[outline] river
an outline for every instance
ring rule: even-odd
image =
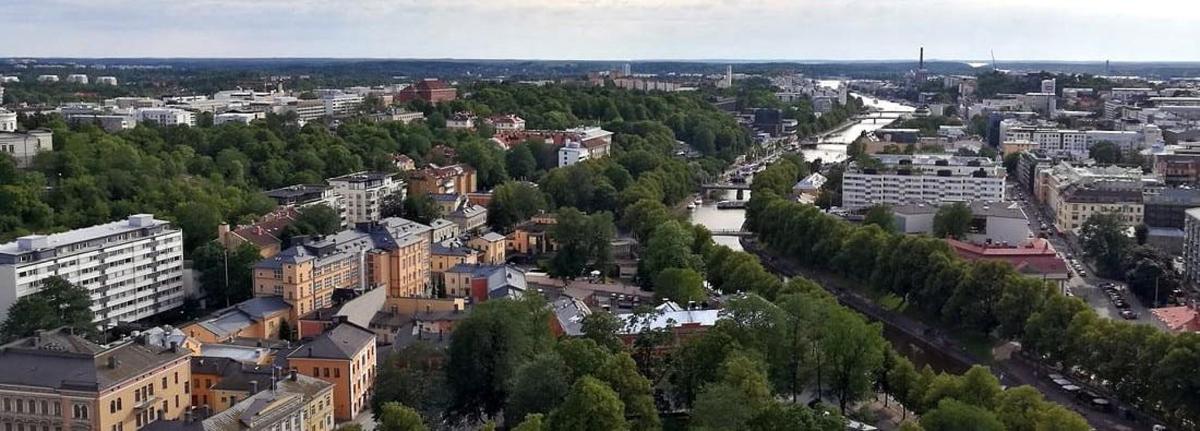
[[[869,119],[860,121],[838,133],[832,134],[821,140],[816,149],[804,149],[803,153],[806,160],[820,159],[826,162],[842,161],[846,158],[846,146],[862,133],[876,130],[888,124],[891,119],[898,118],[898,114],[886,114],[883,120],[875,121]],[[721,210],[716,208],[716,201],[736,199],[735,192],[721,192],[713,194],[691,213],[690,219],[692,223],[704,225],[711,230],[728,229],[740,229],[745,219],[745,210],[729,209]],[[851,96],[862,98],[866,106],[875,110],[892,111],[913,111],[914,107],[851,92]],[[742,250],[737,237],[715,237],[714,241],[719,244],[728,246],[736,250]],[[823,85],[833,85],[838,81],[822,81]],[[745,192],[744,198],[749,200],[749,192]]]

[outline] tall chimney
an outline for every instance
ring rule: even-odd
[[[919,69],[923,69],[924,68],[923,55],[923,47],[924,46],[920,47],[919,62]]]

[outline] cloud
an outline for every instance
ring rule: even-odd
[[[618,59],[660,58],[665,59],[723,58],[746,59],[889,59],[913,57],[917,46],[925,46],[930,57],[948,59],[986,59],[992,50],[1004,59],[1127,60],[1200,60],[1195,30],[1187,18],[1195,7],[1185,0],[1141,0],[1135,8],[1122,0],[426,0],[8,0],[0,26],[22,36],[21,42],[0,48],[0,56],[87,56],[406,57]]]

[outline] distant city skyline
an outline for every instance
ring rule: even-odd
[[[925,46],[928,60],[990,60],[993,51],[997,60],[1104,61],[1200,61],[1191,11],[1197,7],[1186,0],[1145,0],[1134,5],[1118,0],[1011,0],[996,2],[953,0],[621,0],[190,0],[167,2],[151,0],[9,0],[0,22],[10,35],[21,35],[0,49],[0,57],[403,58],[635,60],[915,60],[918,46]]]

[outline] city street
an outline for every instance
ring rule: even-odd
[[[1166,330],[1165,326],[1151,315],[1149,309],[1143,305],[1137,297],[1129,292],[1120,281],[1097,277],[1093,266],[1084,260],[1082,251],[1076,242],[1058,233],[1052,233],[1046,238],[1071,267],[1071,259],[1075,259],[1083,265],[1086,276],[1081,278],[1074,268],[1070,269],[1072,276],[1067,285],[1066,293],[1081,298],[1102,317],[1112,319],[1123,320],[1121,313],[1123,309],[1116,307],[1105,291],[1100,286],[1106,283],[1113,283],[1122,287],[1122,296],[1128,305],[1128,310],[1136,314],[1135,322],[1154,326]],[[1009,199],[1020,203],[1029,220],[1031,230],[1037,233],[1043,224],[1054,231],[1053,218],[1049,210],[1036,204],[1015,185],[1010,184],[1007,189]]]

